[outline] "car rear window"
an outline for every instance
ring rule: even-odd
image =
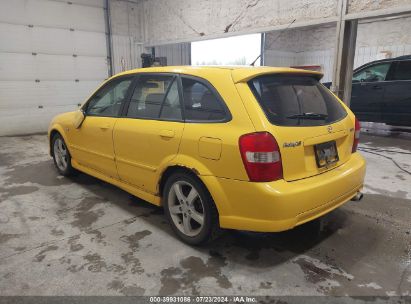
[[[272,124],[282,126],[316,126],[328,124],[338,121],[344,118],[347,114],[344,108],[331,92],[318,82],[315,78],[307,76],[291,75],[268,75],[258,77],[253,79],[248,82],[249,86],[266,115],[268,119]]]
[[[392,80],[411,80],[411,61],[400,61],[396,63],[395,69],[392,76]]]

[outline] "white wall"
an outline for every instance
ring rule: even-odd
[[[338,1],[334,0],[219,0],[198,1],[190,0],[151,0],[144,2],[144,14],[149,17],[146,21],[147,32],[146,41],[147,45],[156,45],[216,38],[228,37],[234,34],[256,33],[265,30],[269,27],[286,25],[296,18],[295,24],[321,21],[326,18],[336,18]]]
[[[356,53],[354,66],[357,67],[370,61],[382,58],[382,52],[391,52],[391,57],[395,57],[403,55],[411,55],[411,17],[402,18],[373,22],[359,24],[357,38]]]
[[[338,13],[337,8],[339,0],[209,0],[205,1],[185,0],[148,0],[143,3],[145,16],[149,16],[145,22],[147,35],[145,42],[149,45],[155,45],[194,41],[204,39],[221,38],[225,36],[252,33],[264,32],[288,25],[295,18],[294,27],[311,24],[322,23],[326,20],[336,22]],[[410,0],[348,0],[348,15],[359,14],[369,11],[379,11],[396,10],[411,6]]]
[[[362,12],[366,12],[380,10],[394,9],[400,7],[410,6],[411,4],[409,0],[377,0],[379,1],[373,0],[348,0],[348,13],[353,14],[357,14]]]
[[[112,41],[113,74],[115,74],[123,71],[141,67],[141,55],[144,51],[143,43],[144,41],[144,29],[143,2],[139,1],[134,2],[121,0],[109,0]]]
[[[265,65],[280,66],[315,65],[321,65],[323,69],[324,75],[323,81],[331,81],[333,64],[335,36],[335,25],[326,25],[310,27],[299,29],[294,29],[286,30],[281,33],[280,31],[271,32],[266,34],[265,55]]]
[[[151,5],[151,3],[145,4],[145,2],[140,0],[129,1],[123,0],[110,0],[110,12],[112,33],[112,41],[113,74],[128,70],[142,67],[141,53],[151,53],[151,48],[144,48],[145,37],[149,35],[146,31],[146,21],[150,19],[149,15],[144,15],[144,5]],[[163,45],[155,47],[156,57],[160,56],[167,57],[167,65],[190,65],[190,43],[176,43],[174,44]]]
[[[336,31],[334,24],[326,26],[318,26],[301,29],[293,29],[285,31],[275,42],[273,42],[279,35],[279,31],[267,33],[266,40],[265,65],[287,66],[294,65],[321,65],[323,68],[324,76],[323,81],[331,81],[334,56],[334,47]],[[388,52],[393,57],[411,54],[411,17],[405,17],[401,18],[375,21],[364,23],[360,23],[358,27],[356,51],[354,63],[355,68],[373,60],[381,59],[385,55],[381,52]]]

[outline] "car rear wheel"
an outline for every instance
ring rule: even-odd
[[[52,140],[53,158],[55,166],[60,174],[64,176],[68,176],[73,174],[74,173],[74,169],[71,165],[71,157],[66,145],[61,135],[57,134],[53,136]]]
[[[218,213],[211,196],[203,184],[195,177],[183,172],[172,175],[166,182],[163,195],[163,203],[166,215],[174,231],[180,239],[189,244],[194,245],[198,245],[214,239],[219,233]]]

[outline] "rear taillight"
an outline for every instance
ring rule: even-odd
[[[359,142],[360,134],[360,130],[361,128],[360,123],[356,117],[355,119],[355,128],[354,139],[352,149],[352,153],[355,153],[357,151],[357,147]]]
[[[278,145],[274,137],[269,132],[258,132],[241,136],[239,140],[239,146],[243,162],[250,181],[257,182],[265,182],[277,180],[283,177],[281,157]]]

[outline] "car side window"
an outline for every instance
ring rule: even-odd
[[[411,80],[411,61],[398,61],[396,64],[396,66],[393,73],[392,72],[391,80]]]
[[[390,67],[391,63],[380,63],[382,64],[378,64],[371,66],[367,67],[358,72],[354,74],[353,79],[354,82],[373,82],[384,81]]]
[[[132,81],[132,77],[127,77],[125,78],[115,79],[108,83],[95,94],[93,96],[88,103],[86,109],[86,114],[89,116],[118,117],[120,109],[123,102],[126,97],[129,88]]]
[[[227,115],[221,101],[211,89],[204,83],[202,81],[190,78],[182,77],[182,82],[184,105],[185,115],[185,119],[189,121],[202,121],[217,122],[227,119]]]
[[[175,78],[170,87],[166,97],[162,105],[160,112],[160,119],[173,120],[182,120],[182,112],[178,86],[177,78]]]
[[[169,119],[181,119],[181,110],[177,84],[173,75],[151,75],[141,75],[138,80],[133,92],[127,112],[127,117],[134,118],[156,119],[160,118]]]

